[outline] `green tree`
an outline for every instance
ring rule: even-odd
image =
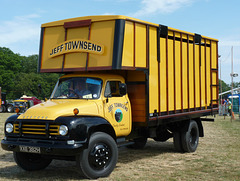
[[[14,81],[17,75],[15,74],[21,70],[20,59],[21,58],[18,54],[14,54],[10,49],[4,47],[0,47],[0,86],[2,87],[2,91],[4,91],[8,93],[7,97],[12,97],[13,95],[12,91],[14,88]]]
[[[219,79],[219,93],[221,93],[221,86],[222,88],[222,92],[225,92],[230,90],[231,89],[230,85],[229,85],[222,80]]]
[[[2,91],[7,93],[7,99],[16,99],[21,97],[22,95],[33,96],[43,99],[45,97],[50,97],[52,91],[59,77],[59,74],[49,73],[39,74],[37,73],[38,55],[31,55],[27,57],[25,56],[21,56],[18,54],[13,53],[10,49],[4,47],[0,47],[0,87],[2,87]],[[38,87],[40,83],[42,86],[42,94],[39,94]]]
[[[27,57],[23,57],[21,60],[21,64],[22,72],[27,73],[36,73],[37,71],[38,55],[31,55]]]

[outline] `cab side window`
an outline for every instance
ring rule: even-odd
[[[119,86],[121,82],[119,81],[108,81],[106,86],[104,96],[107,97],[120,97],[121,95],[120,96]]]

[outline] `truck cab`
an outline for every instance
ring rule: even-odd
[[[131,131],[131,109],[130,102],[126,93],[126,85],[124,80],[121,76],[113,75],[95,74],[97,75],[85,74],[70,74],[61,77],[57,83],[51,95],[49,100],[45,102],[35,106],[24,114],[20,115],[18,119],[41,118],[54,121],[59,117],[89,117],[93,119],[98,118],[104,120],[110,124],[113,129],[114,137],[125,136],[129,135]]]
[[[92,152],[97,152],[92,156],[90,165],[98,170],[107,167],[108,173],[112,169],[112,164],[116,164],[117,152],[117,143],[113,140],[124,138],[129,135],[132,129],[131,111],[131,107],[124,78],[118,75],[104,74],[69,74],[64,76],[60,77],[50,97],[46,102],[36,105],[28,110],[23,114],[14,115],[8,118],[6,122],[6,136],[2,143],[3,149],[10,150],[14,152],[15,161],[25,170],[41,169],[47,166],[54,157],[64,156],[65,159],[75,159],[79,160],[79,165],[87,163],[82,162],[79,154],[84,152],[87,147]],[[90,144],[95,137],[105,143],[94,145],[89,148]],[[36,164],[30,162],[30,160],[36,160]],[[93,174],[88,177],[95,177]],[[97,133],[98,136],[92,137]]]

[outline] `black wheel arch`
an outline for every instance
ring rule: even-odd
[[[93,126],[89,128],[89,132],[88,133],[89,139],[91,135],[96,132],[103,132],[110,135],[114,140],[116,140],[116,136],[115,132],[113,128],[110,124],[98,124],[100,125]]]
[[[194,119],[189,119],[184,121],[178,122],[179,123],[169,125],[169,129],[173,132],[187,132],[189,127],[190,121],[194,120],[197,123],[199,131],[199,137],[204,137],[204,132],[202,123],[200,118],[196,118]]]
[[[60,122],[68,126],[69,130],[69,134],[68,139],[72,139],[78,141],[82,141],[88,144],[89,142],[89,140],[92,134],[96,132],[103,132],[108,134],[113,137],[114,140],[116,140],[116,135],[114,129],[110,123],[105,119],[101,117],[86,116],[83,116],[79,117],[60,117],[56,119],[56,122]]]
[[[195,120],[198,126],[199,133],[199,137],[204,137],[204,132],[201,120],[200,118],[195,118],[197,119],[188,120],[187,125],[186,123],[185,130],[183,131],[187,131],[189,127],[190,121],[192,121],[193,120],[194,122]]]
[[[195,120],[197,123],[199,131],[199,135],[200,137],[204,137],[204,131],[202,123],[200,119],[201,118],[197,119],[197,121],[195,118]]]

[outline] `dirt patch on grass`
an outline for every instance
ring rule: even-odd
[[[171,180],[225,180],[240,180],[240,120],[238,119],[230,123],[230,118],[217,117],[215,122],[203,122],[205,137],[201,138],[199,144],[197,151],[193,153],[184,153],[184,154],[175,152],[172,139],[171,139],[164,143],[152,141],[150,138],[145,148],[141,150],[134,150],[123,147],[119,149],[119,159],[116,167],[109,177],[98,179],[101,180]],[[31,172],[24,171],[17,166],[13,159],[12,153],[4,151],[0,147],[0,180],[79,180],[84,179],[78,172],[75,162],[65,161],[53,161],[47,169],[41,171]],[[11,114],[6,114],[0,113],[0,135],[1,139],[4,137],[3,132],[3,128],[5,120]]]

